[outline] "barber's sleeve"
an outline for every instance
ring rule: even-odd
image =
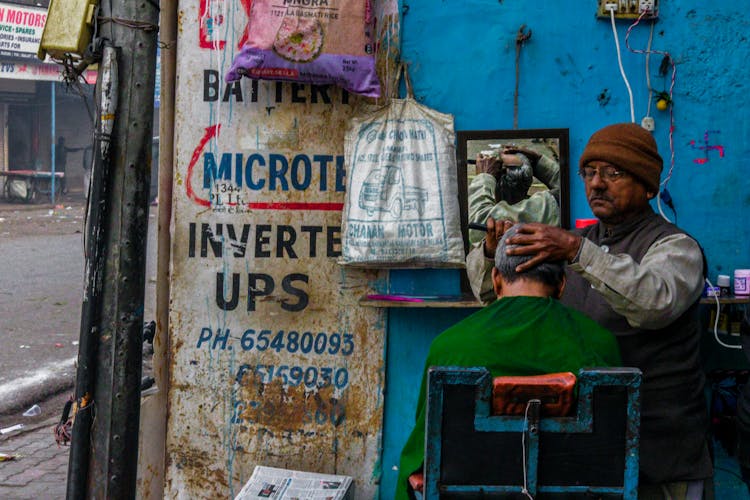
[[[533,168],[534,176],[549,188],[549,192],[554,196],[555,200],[559,203],[560,189],[560,174],[559,163],[552,159],[544,155],[543,154]]]
[[[468,187],[469,221],[474,222],[484,222],[495,204],[495,191],[497,182],[494,176],[486,173],[478,173],[471,181]]]
[[[675,320],[687,310],[700,296],[703,288],[703,263],[701,250],[697,243],[687,235],[679,234],[660,239],[651,246],[639,264],[627,254],[610,254],[589,240],[584,239],[576,262],[570,264],[570,270],[578,272],[598,291],[617,313],[623,315],[631,326],[650,329],[662,328]]]
[[[493,302],[496,298],[492,282],[491,274],[491,270],[494,265],[494,260],[484,257],[483,240],[473,246],[467,255],[466,266],[468,277],[473,294],[483,305]]]
[[[468,187],[468,221],[473,222],[485,223],[488,217],[498,220],[507,220],[518,221],[527,208],[526,199],[512,205],[503,200],[496,203],[495,198],[496,180],[491,174],[481,173],[474,177]],[[484,238],[484,233],[477,230],[469,230],[469,240],[473,245]]]

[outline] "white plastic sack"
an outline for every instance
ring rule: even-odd
[[[26,200],[29,196],[29,187],[27,181],[22,179],[12,179],[5,181],[9,183],[8,184],[8,190],[9,198],[13,199]]]
[[[414,100],[409,79],[405,69],[407,99],[390,99],[388,104],[364,116],[353,119],[345,137],[345,154],[348,180],[342,224],[342,255],[339,263],[352,266],[380,268],[397,267],[464,267],[465,259],[460,223],[453,117],[421,105]]]

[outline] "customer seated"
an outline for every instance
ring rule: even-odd
[[[533,256],[510,256],[506,254],[506,241],[516,233],[518,225],[507,230],[499,243],[492,275],[494,289],[498,300],[443,332],[432,341],[424,369],[417,406],[415,426],[402,450],[395,498],[402,499],[414,498],[408,487],[408,476],[422,467],[424,456],[426,379],[427,370],[432,366],[486,367],[493,376],[510,375],[521,376],[560,372],[578,373],[579,368],[593,366],[619,366],[621,361],[617,343],[612,334],[584,315],[561,304],[558,300],[565,285],[564,262],[545,262],[522,273],[516,273],[516,267]]]

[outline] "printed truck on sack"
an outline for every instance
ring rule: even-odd
[[[345,156],[348,161],[347,182],[347,196],[344,208],[342,235],[343,239],[341,264],[381,267],[463,266],[463,246],[456,207],[456,171],[452,129],[445,130],[441,123],[437,123],[427,116],[421,116],[419,105],[411,100],[396,100],[395,108],[406,107],[392,112],[393,117],[381,109],[372,114],[353,120],[346,138]],[[415,118],[404,118],[411,111],[410,107],[418,107],[414,112]]]
[[[393,165],[386,165],[370,172],[362,186],[359,196],[359,207],[367,212],[368,216],[373,216],[376,210],[388,212],[396,219],[400,219],[403,211],[416,210],[419,216],[424,214],[425,206],[430,195],[427,190],[416,186],[406,185],[401,167]]]

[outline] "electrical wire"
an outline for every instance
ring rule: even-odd
[[[215,114],[213,104],[210,108],[209,121],[210,125],[217,125],[215,128],[216,132],[210,141],[210,147],[214,150],[220,150],[219,143],[221,132],[222,116],[222,102],[221,87],[225,55],[222,42],[226,45],[230,43],[228,39],[223,41],[222,36],[226,39],[229,33],[228,10],[228,2],[219,0],[207,2],[203,8],[199,18],[199,25],[201,30],[205,30],[205,36],[210,38],[209,64],[213,66],[219,78],[219,84],[218,88],[219,96],[217,100]],[[222,24],[225,31],[220,32]],[[231,14],[234,14],[234,6]]]
[[[667,222],[673,223],[676,221],[673,221],[667,217],[663,210],[661,202],[661,197],[658,193],[656,197],[657,207],[658,211],[660,214]]]
[[[676,80],[676,64],[668,51],[651,50],[651,36],[649,39],[649,48],[645,51],[631,48],[629,44],[629,37],[633,28],[639,24],[647,12],[645,10],[634,23],[628,28],[625,39],[626,47],[633,53],[649,55],[650,53],[663,55],[669,62],[672,69],[669,91],[670,123],[669,136],[671,157],[670,158],[670,168],[666,177],[660,184],[665,187],[670,179],[674,168],[674,150],[673,137],[674,127],[673,98],[674,88]],[[652,90],[649,85],[650,93]],[[652,28],[653,31],[653,23]]]
[[[672,176],[675,164],[674,132],[675,127],[674,124],[674,107],[672,103],[672,98],[675,76],[676,68],[670,56],[670,60],[673,67],[673,71],[672,80],[669,93],[670,97],[669,107],[670,111],[669,145],[670,149],[670,167],[666,177],[661,183],[662,188],[666,188],[667,184]]]
[[[621,54],[618,36],[615,21],[614,9],[610,9],[610,17],[616,49],[619,67],[620,71],[629,95],[631,123],[635,123],[634,104],[633,95],[632,90],[626,75],[622,62]]]
[[[109,22],[134,29],[138,29],[146,31],[158,31],[158,25],[146,22],[126,19],[121,18],[107,17],[99,17],[98,20],[102,25]]]
[[[528,429],[528,415],[529,409],[531,405],[534,400],[527,401],[524,417],[524,423],[521,435],[522,435],[522,456],[523,478],[523,486],[521,491],[525,496],[531,500],[534,500],[533,496],[528,492],[527,485],[526,451],[526,444],[525,439],[526,433]]]
[[[715,339],[720,345],[726,348],[733,349],[742,349],[742,345],[738,344],[728,344],[724,342],[719,338],[718,333],[718,325],[721,307],[719,301],[718,296],[714,295],[716,306],[716,311],[713,328],[713,331]],[[705,281],[708,285],[709,289],[714,288],[710,281],[706,277]]]
[[[212,19],[212,26],[214,31],[212,56],[219,54],[216,58],[216,69],[219,76],[219,82],[222,81],[223,69],[225,64],[226,50],[221,50],[221,43],[219,30],[220,28],[216,22],[217,18],[223,20],[224,30],[223,34],[225,46],[231,42],[228,38],[229,29],[228,16],[229,2],[224,1],[218,2],[209,2],[207,8],[210,9],[210,15]],[[215,150],[221,151],[219,143],[221,136],[222,112],[222,98],[220,97],[217,101],[216,126],[216,134],[214,135],[213,142]],[[221,88],[221,83],[219,84],[219,93]],[[233,4],[233,9],[236,8]]]
[[[649,11],[643,11],[633,24],[628,28],[625,38],[625,42],[626,46],[631,52],[639,54],[645,54],[647,58],[647,66],[646,70],[649,89],[649,113],[653,90],[650,85],[649,69],[648,64],[650,54],[661,54],[668,60],[671,66],[672,70],[670,85],[668,93],[669,97],[669,110],[670,116],[669,137],[670,159],[670,166],[665,178],[660,184],[660,191],[666,189],[667,185],[673,174],[675,163],[674,132],[674,115],[673,96],[676,79],[676,66],[674,61],[668,52],[664,51],[652,50],[651,46],[653,34],[653,23],[652,23],[647,50],[634,49],[630,47],[629,38],[631,32],[641,21]],[[657,195],[657,207],[660,214],[667,221],[672,222],[665,214],[661,205],[660,196]]]
[[[650,77],[650,57],[653,39],[654,27],[655,23],[652,22],[650,26],[649,37],[646,50],[645,59],[645,70],[648,93],[647,109],[646,116],[650,116],[651,106],[651,102],[653,98],[653,90],[651,86]],[[626,37],[627,40],[627,34]]]

